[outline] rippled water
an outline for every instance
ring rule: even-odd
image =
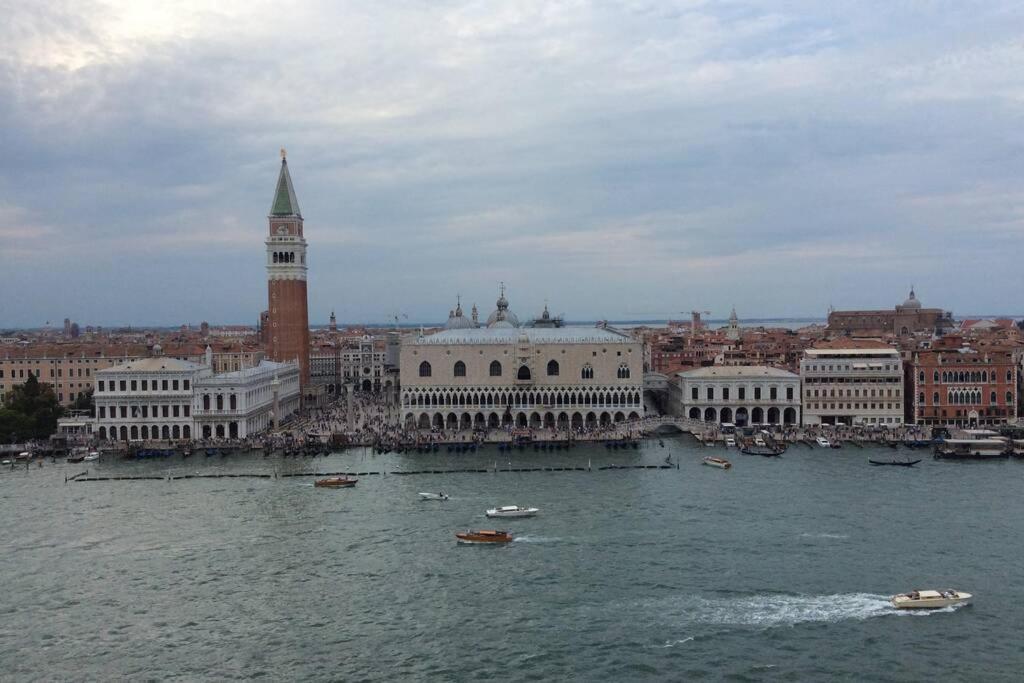
[[[1018,634],[1024,626],[1021,583],[1024,462],[962,463],[926,460],[914,469],[869,467],[867,457],[894,455],[869,449],[815,450],[795,446],[780,460],[734,455],[731,472],[700,466],[700,457],[713,452],[683,438],[626,452],[590,447],[555,453],[377,456],[357,452],[297,461],[244,456],[149,463],[111,462],[88,468],[96,475],[379,470],[553,464],[658,464],[671,452],[681,465],[677,470],[366,476],[351,490],[316,490],[309,478],[64,483],[64,476],[86,469],[82,464],[0,472],[3,598],[0,604],[0,666],[4,677],[21,680],[137,679],[472,680],[773,680],[1019,680],[1024,661]],[[489,505],[517,503],[543,508],[537,519],[503,521],[519,537],[507,547],[456,546],[452,533],[470,527],[494,527],[482,515]],[[979,596],[971,607],[910,616],[888,607],[887,595],[914,587],[959,588]],[[420,502],[416,492],[443,490],[453,497],[447,502]]]

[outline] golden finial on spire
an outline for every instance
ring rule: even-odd
[[[286,154],[287,154],[286,150],[283,146],[281,149],[280,147],[280,155],[283,161],[286,159]]]

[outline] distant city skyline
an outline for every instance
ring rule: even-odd
[[[453,1],[423,6],[304,2],[289,9],[238,1],[175,4],[121,0],[84,5],[49,2],[15,4],[0,27],[6,66],[0,72],[0,137],[6,161],[0,171],[0,329],[35,327],[69,317],[83,325],[176,325],[189,319],[255,324],[267,304],[264,235],[282,146],[286,148],[309,244],[309,308],[311,321],[386,323],[396,311],[413,320],[443,320],[457,295],[489,312],[504,280],[513,310],[528,318],[548,305],[569,319],[656,319],[668,311],[710,310],[723,319],[734,304],[741,318],[824,317],[829,309],[887,308],[903,300],[912,283],[924,304],[965,314],[1013,309],[1024,282],[1019,256],[1024,230],[1020,120],[1024,90],[1023,5],[1006,2],[966,2],[922,11],[915,5],[860,3],[838,7],[815,2],[702,4],[517,3],[505,6]]]

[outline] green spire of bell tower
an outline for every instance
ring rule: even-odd
[[[271,209],[270,215],[279,217],[292,216],[301,218],[301,212],[297,200],[288,168],[285,151],[282,147],[281,154],[282,159],[281,168]]]

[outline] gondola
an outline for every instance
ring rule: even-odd
[[[910,461],[880,461],[869,459],[869,464],[877,466],[896,466],[911,467],[921,462],[921,459]]]

